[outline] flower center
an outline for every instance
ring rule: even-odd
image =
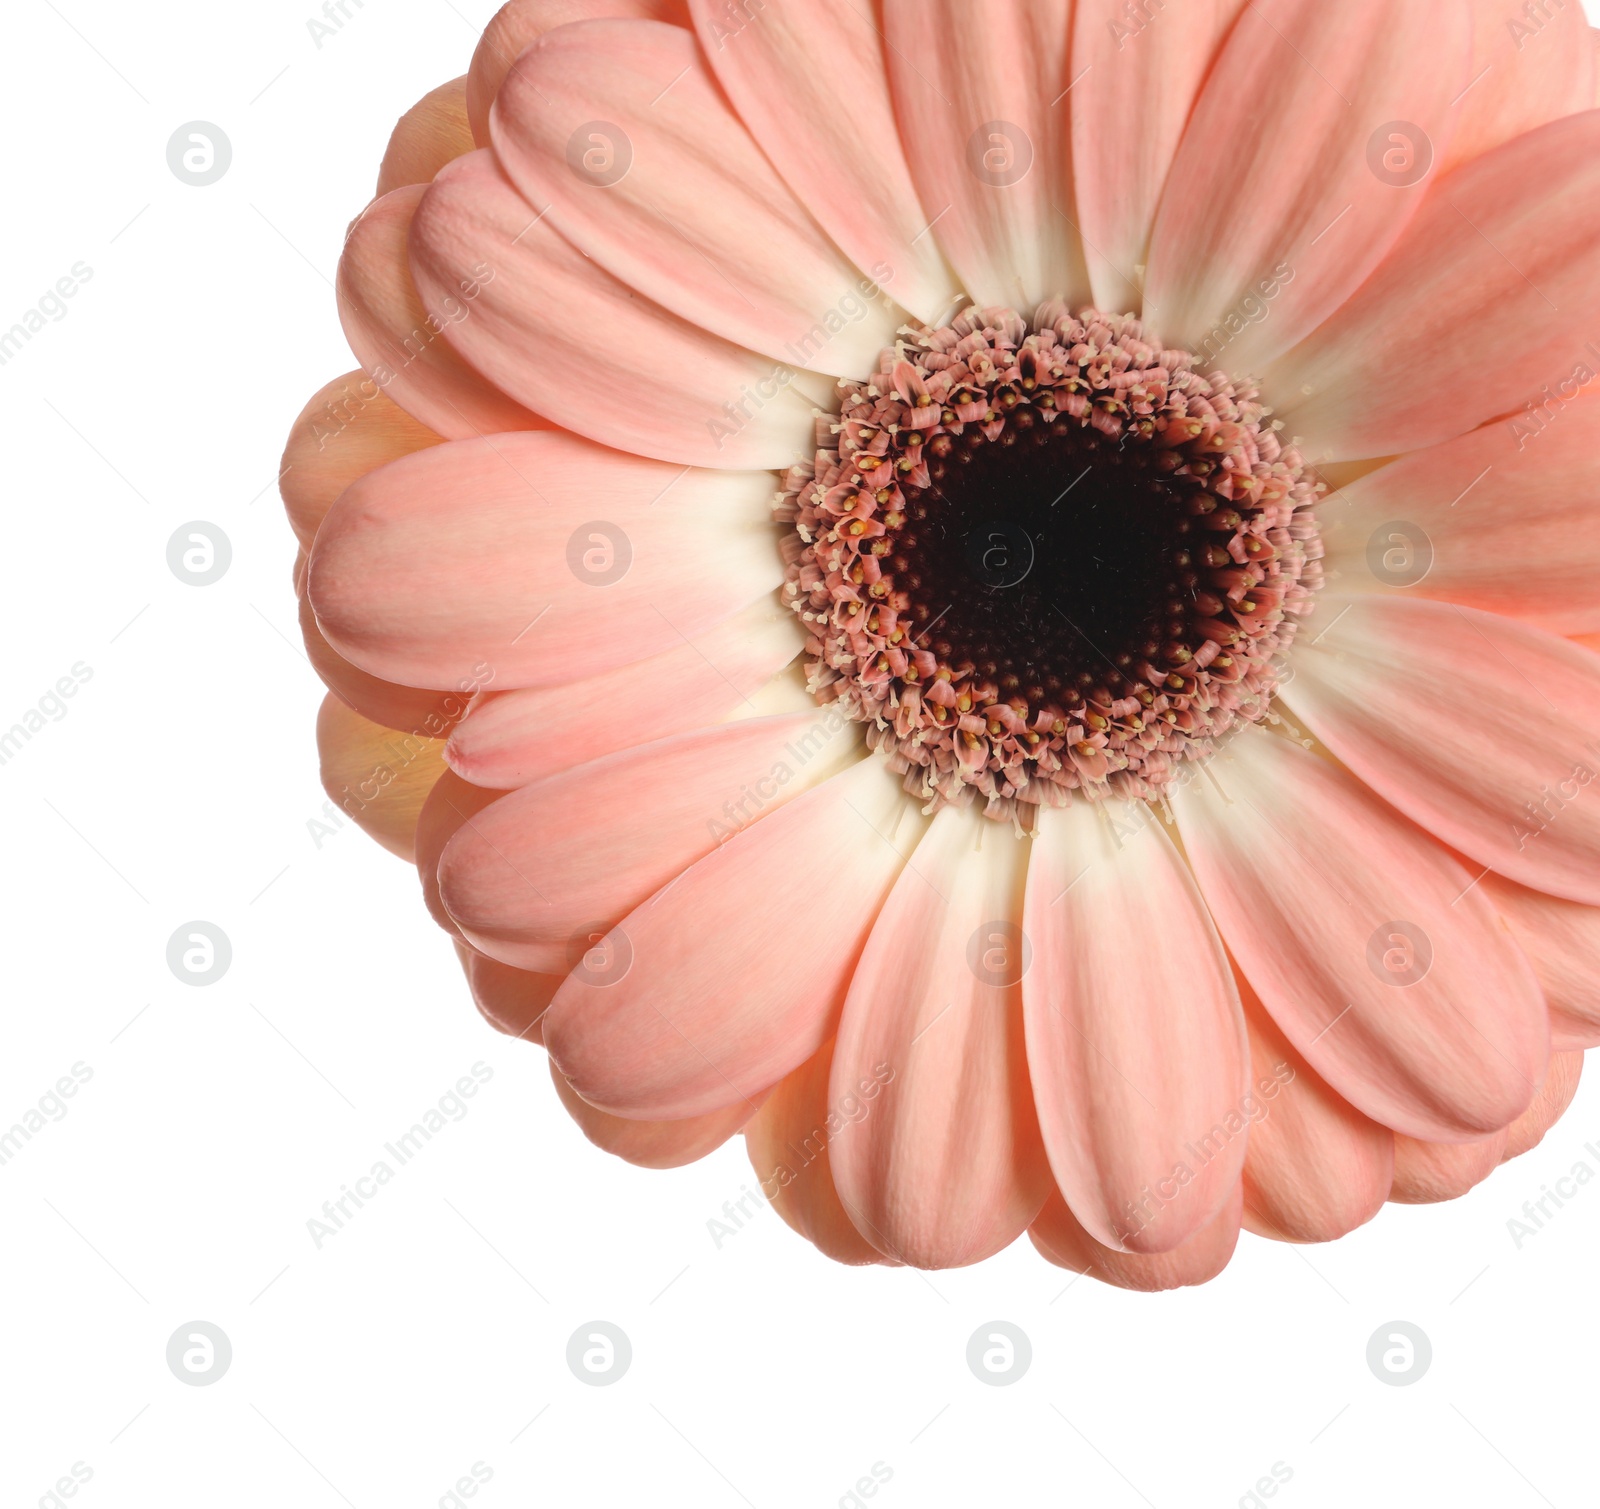
[[[841,384],[841,405],[811,466],[792,469],[777,512],[796,532],[784,597],[808,626],[812,691],[868,725],[868,740],[931,803],[986,798],[991,816],[1016,816],[1019,804],[1062,804],[1071,794],[1157,799],[1182,760],[1206,756],[1230,727],[1266,717],[1285,651],[1323,576],[1312,506],[1321,490],[1296,451],[1281,444],[1254,387],[1195,370],[1193,356],[1147,343],[1138,320],[1047,303],[1029,324],[1012,310],[967,310],[950,325],[902,340],[867,382]]]

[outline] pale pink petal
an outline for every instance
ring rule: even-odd
[[[375,675],[410,685],[487,690],[564,684],[660,653],[712,626],[778,587],[783,571],[770,509],[774,478],[768,473],[682,469],[606,450],[561,432],[504,435],[434,447],[363,477],[343,494],[320,529],[308,573],[308,593],[324,636],[341,655]]]
[[[565,237],[614,276],[685,319],[784,364],[854,377],[871,369],[905,316],[831,244],[758,148],[720,94],[689,31],[645,21],[595,21],[544,34],[522,57],[505,82],[490,119],[495,152],[514,183]]]
[[[1454,123],[1451,102],[1468,83],[1470,18],[1460,5],[1395,5],[1392,0],[1255,0],[1243,9],[1203,90],[1176,156],[1152,235],[1144,315],[1167,342],[1195,351],[1230,372],[1252,372],[1302,339],[1343,304],[1395,243],[1427,194],[1426,156],[1446,151]],[[1391,140],[1390,122],[1418,134],[1419,147]]]
[[[703,726],[748,709],[752,695],[802,652],[805,635],[795,614],[773,597],[764,598],[721,624],[650,659],[604,671],[588,679],[548,688],[528,688],[484,698],[452,731],[444,755],[453,770],[478,785],[503,788],[522,786],[619,750]]]
[[[1459,1198],[1485,1179],[1503,1160],[1509,1133],[1503,1128],[1490,1136],[1462,1143],[1428,1142],[1397,1134],[1394,1139],[1394,1181],[1389,1197],[1394,1203],[1417,1204],[1437,1203]]]
[[[459,939],[454,939],[454,946],[464,971],[474,1003],[486,1021],[501,1033],[536,1044],[542,1044],[542,1019],[551,999],[561,983],[562,976],[541,975],[515,969],[481,954]]]
[[[1022,1018],[1021,973],[1027,957],[1019,931],[1028,849],[1008,828],[991,822],[975,806],[950,807],[938,812],[885,902],[851,982],[835,1047],[830,1096],[835,1102],[863,1080],[877,1078],[884,1087],[863,1125],[832,1148],[832,1165],[842,1201],[864,1236],[887,1255],[920,1268],[945,1268],[974,1263],[1010,1245],[1036,1217],[1050,1184],[1032,1104]]]
[[[476,48],[466,80],[466,106],[475,142],[482,148],[490,145],[489,117],[494,100],[518,56],[544,32],[579,21],[612,18],[653,19],[675,24],[688,25],[685,0],[509,0],[489,21]]]
[[[1028,312],[1045,299],[1062,298],[1076,307],[1090,295],[1083,250],[1075,225],[1069,145],[1068,63],[1072,0],[1031,0],[1025,5],[992,6],[961,0],[883,0],[882,13],[894,106],[912,175],[940,246],[967,291],[979,306],[1002,305]]]
[[[1059,1193],[1054,1191],[1028,1233],[1036,1248],[1049,1262],[1124,1289],[1152,1292],[1205,1283],[1220,1274],[1234,1254],[1243,1215],[1242,1186],[1236,1184],[1226,1204],[1209,1225],[1173,1251],[1156,1254],[1122,1252],[1099,1244],[1079,1225]]]
[[[1600,507],[1600,396],[1577,394],[1577,381],[1564,394],[1556,392],[1531,415],[1525,411],[1383,467],[1326,499],[1317,512],[1330,576],[1340,591],[1418,594],[1509,615],[1562,635],[1600,629],[1600,530],[1594,526]],[[1582,381],[1600,376],[1599,343],[1589,354]]]
[[[432,789],[418,819],[415,840],[416,861],[425,904],[434,922],[458,939],[459,931],[446,910],[441,899],[437,873],[440,856],[454,834],[505,794],[474,787],[447,769]]]
[[[859,1120],[870,1114],[883,1086],[875,1078],[857,1086],[846,1106],[835,1106],[828,1098],[833,1047],[831,1042],[786,1076],[775,1088],[745,1129],[746,1146],[760,1192],[746,1188],[723,1208],[719,1221],[736,1232],[759,1211],[764,1197],[788,1225],[832,1260],[854,1265],[893,1263],[861,1236],[842,1203],[831,1170],[831,1148],[836,1138],[858,1135]]]
[[[1106,310],[1140,310],[1152,227],[1179,143],[1205,78],[1246,0],[1183,0],[1182,5],[1130,9],[1126,0],[1076,0],[1071,65],[1072,152],[1078,217],[1095,305]]]
[[[1569,901],[1527,888],[1491,873],[1480,882],[1529,958],[1542,985],[1550,1011],[1553,1046],[1559,1049],[1600,1047],[1600,907]]]
[[[484,953],[520,968],[555,974],[572,970],[611,928],[695,862],[860,755],[859,730],[817,707],[809,713],[737,721],[630,748],[521,788],[498,802],[450,841],[439,865],[443,902],[467,940]]]
[[[1228,950],[1285,1036],[1318,1074],[1365,1115],[1398,1131],[1452,1142],[1502,1128],[1526,1108],[1542,1079],[1549,1050],[1545,1005],[1532,969],[1462,865],[1332,763],[1258,727],[1246,727],[1174,797],[1186,851]]]
[[[457,352],[503,391],[560,425],[611,447],[678,463],[720,467],[783,467],[810,456],[815,444],[815,405],[828,399],[831,384],[713,336],[641,296],[573,247],[512,187],[486,150],[454,162],[424,194],[411,229],[411,267],[421,299]]]
[[[884,42],[870,9],[851,0],[772,0],[730,8],[720,0],[691,0],[691,9],[706,59],[759,146],[836,244],[902,306],[924,321],[936,324],[957,296],[957,286],[928,228],[931,218],[918,198],[896,128],[887,79]]]
[[[1312,633],[1296,644],[1288,701],[1326,746],[1365,783],[1433,835],[1475,862],[1537,889],[1592,904],[1600,903],[1600,792],[1589,790],[1600,771],[1600,657],[1569,642],[1511,620],[1462,607],[1399,597],[1334,597],[1322,595]]]
[[[1372,1219],[1390,1195],[1394,1162],[1393,1133],[1364,1116],[1334,1091],[1308,1065],[1261,1006],[1246,982],[1240,981],[1251,1040],[1253,1083],[1248,1146],[1244,1169],[1245,1227],[1278,1240],[1305,1243],[1332,1241]]]
[[[1592,249],[1600,233],[1600,112],[1587,111],[1521,136],[1450,175],[1432,190],[1398,246],[1341,310],[1262,374],[1264,388],[1311,460],[1347,460],[1397,454],[1437,443],[1518,409],[1546,385],[1567,378],[1583,355],[1583,342],[1600,324],[1600,280],[1593,275]]]
[[[704,1116],[678,1120],[655,1121],[623,1118],[610,1115],[582,1101],[552,1060],[550,1070],[559,1098],[584,1135],[597,1147],[637,1166],[654,1169],[676,1168],[700,1160],[734,1136],[755,1113],[756,1105],[743,1101]]]
[[[1029,1071],[1041,1130],[1057,1185],[1082,1226],[1104,1245],[1141,1252],[1171,1251],[1211,1222],[1238,1182],[1245,1153],[1249,1064],[1244,1024],[1229,965],[1188,870],[1159,822],[1143,804],[1076,802],[1061,810],[1041,812],[1028,869],[1023,934],[1032,948],[1032,964],[1021,980]]]
[[[382,726],[443,739],[473,703],[471,695],[453,691],[427,690],[384,681],[352,665],[331,648],[318,629],[308,596],[302,595],[299,606],[299,621],[309,663],[330,691],[354,711]]]
[[[620,980],[569,978],[550,1009],[545,1035],[552,1054],[585,1099],[617,1114],[656,1118],[701,1115],[761,1092],[817,1052],[832,1034],[860,947],[925,820],[880,761],[867,759],[734,837],[629,916],[600,945],[607,959],[631,959]]]
[[[1509,1128],[1503,1161],[1518,1157],[1536,1147],[1570,1106],[1579,1086],[1584,1056],[1581,1051],[1553,1053],[1545,1082],[1534,1102]]]
[[[375,195],[380,198],[395,189],[415,184],[427,184],[450,160],[473,150],[474,144],[466,113],[465,77],[443,84],[426,94],[401,117],[393,130],[381,165]]]
[[[1526,0],[1470,0],[1474,41],[1471,83],[1462,99],[1458,127],[1445,162],[1446,170],[1479,156],[1513,138],[1563,116],[1593,107],[1597,80],[1595,53],[1583,8],[1575,4],[1527,6]]]
[[[504,431],[547,428],[549,422],[522,407],[465,364],[442,335],[443,325],[426,312],[415,289],[407,260],[407,238],[412,218],[425,190],[421,184],[397,189],[372,203],[349,229],[335,284],[340,318],[351,349],[372,381],[397,404],[440,436],[456,438]]]
[[[349,818],[386,849],[409,862],[414,859],[417,822],[425,800],[444,771],[441,740],[401,732],[367,720],[330,693],[324,699],[317,718],[316,733],[324,792],[343,816],[327,815],[335,825]],[[325,839],[324,824],[318,824],[317,836]]]

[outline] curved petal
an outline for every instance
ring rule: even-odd
[[[1503,1161],[1518,1157],[1536,1147],[1570,1106],[1579,1086],[1584,1057],[1582,1052],[1568,1051],[1553,1054],[1545,1082],[1534,1102],[1509,1128]]]
[[[1451,103],[1469,81],[1470,27],[1464,6],[1396,4],[1388,0],[1251,0],[1229,36],[1201,95],[1177,153],[1151,238],[1145,316],[1166,342],[1192,350],[1236,373],[1252,372],[1308,335],[1357,289],[1395,243],[1427,193],[1429,155],[1444,152],[1455,123]],[[1385,151],[1404,153],[1400,169],[1385,167]]]
[[[1394,1203],[1417,1204],[1438,1203],[1459,1198],[1484,1180],[1502,1162],[1509,1134],[1503,1129],[1487,1137],[1463,1143],[1440,1143],[1423,1141],[1397,1134],[1394,1139],[1394,1180],[1390,1198]]]
[[[291,429],[280,464],[279,489],[293,530],[302,547],[309,549],[323,518],[344,488],[368,472],[402,456],[438,444],[442,439],[391,400],[364,372],[357,370],[329,382],[309,400]]]
[[[1361,1114],[1314,1072],[1271,1019],[1245,981],[1240,981],[1251,1045],[1253,1076],[1250,1133],[1244,1168],[1245,1228],[1274,1239],[1300,1243],[1332,1241],[1372,1219],[1388,1198],[1393,1180],[1394,1138],[1391,1132]]]
[[[323,634],[340,654],[375,675],[410,685],[479,689],[562,684],[660,653],[721,621],[780,585],[783,571],[770,511],[771,473],[681,469],[608,451],[561,432],[454,442],[401,460],[358,481],[343,494],[319,532],[308,572],[308,592]]]
[[[1154,1292],[1205,1283],[1219,1275],[1231,1259],[1237,1243],[1243,1210],[1242,1187],[1236,1184],[1226,1204],[1210,1224],[1173,1251],[1156,1254],[1122,1252],[1097,1243],[1078,1223],[1058,1192],[1052,1194],[1028,1233],[1037,1250],[1051,1263],[1127,1290]]]
[[[1041,811],[1029,861],[1023,930],[1035,960],[1021,980],[1029,1071],[1040,1128],[1057,1185],[1084,1228],[1106,1246],[1143,1252],[1171,1251],[1210,1223],[1237,1184],[1245,1153],[1250,1079],[1244,1024],[1230,968],[1187,868],[1162,827],[1144,804],[1074,802],[1061,810]]]
[[[493,16],[481,35],[466,78],[466,107],[475,143],[482,148],[490,145],[490,112],[496,96],[519,55],[541,35],[559,26],[585,20],[632,17],[688,25],[685,0],[510,0]]]
[[[367,720],[330,693],[325,696],[318,715],[316,730],[323,788],[333,803],[387,850],[410,863],[414,858],[417,821],[425,800],[444,771],[441,741],[404,733]]]
[[[922,1268],[956,1267],[976,1262],[1010,1245],[1035,1218],[1049,1188],[1048,1170],[1033,1110],[1023,1032],[1020,980],[1028,959],[1018,932],[1029,845],[970,805],[940,810],[886,899],[851,981],[835,1046],[829,1097],[837,1104],[860,1083],[875,1079],[884,1087],[869,1117],[833,1148],[832,1163],[841,1198],[864,1236],[891,1257]]]
[[[620,979],[570,978],[557,995],[546,1024],[546,1041],[558,1063],[585,1099],[619,1115],[677,1117],[703,1114],[759,1094],[815,1053],[831,1036],[853,967],[869,928],[924,823],[916,806],[877,759],[867,759],[732,838],[622,922],[603,942],[608,957],[632,960]]]
[[[422,307],[407,262],[407,239],[413,215],[426,189],[420,184],[397,189],[372,203],[351,226],[339,264],[336,287],[340,318],[351,349],[372,381],[400,406],[439,435],[454,438],[505,431],[547,428],[548,423],[499,391],[462,361],[442,335],[443,326]]]
[[[1469,0],[1474,38],[1472,82],[1462,100],[1457,130],[1445,160],[1445,170],[1469,161],[1522,134],[1561,117],[1593,107],[1597,78],[1595,52],[1583,8],[1577,5],[1528,7],[1517,0]]]
[[[513,792],[455,836],[444,852],[438,872],[445,905],[466,939],[481,951],[520,968],[553,974],[573,969],[610,928],[713,849],[860,757],[860,729],[822,708],[807,713],[742,720],[626,749]]]
[[[561,976],[540,975],[512,968],[481,954],[459,939],[453,939],[454,946],[466,977],[474,1003],[485,1020],[502,1034],[542,1045],[542,1019],[551,999],[561,983]]]
[[[928,231],[931,218],[917,196],[897,130],[888,88],[884,42],[869,9],[850,0],[771,0],[732,9],[718,0],[689,0],[706,59],[753,137],[796,195],[846,255],[920,321],[937,323],[959,295],[956,282]]]
[[[637,1120],[612,1116],[582,1101],[552,1060],[549,1071],[563,1105],[588,1140],[602,1150],[635,1165],[655,1170],[682,1167],[706,1156],[739,1132],[753,1112],[745,1101],[701,1117],[670,1121]]]
[[[1594,462],[1600,451],[1600,395],[1578,394],[1574,383],[1568,396],[1552,394],[1547,405],[1402,458],[1324,500],[1317,513],[1326,553],[1325,567],[1338,590],[1426,596],[1511,616],[1565,636],[1600,629],[1600,478]],[[1583,370],[1585,381],[1600,373],[1599,345]]]
[[[1289,701],[1324,744],[1369,787],[1433,835],[1476,862],[1529,886],[1590,904],[1600,903],[1600,788],[1589,790],[1600,770],[1600,656],[1517,622],[1464,607],[1396,597],[1324,597],[1318,599],[1319,634],[1295,647]]]
[[[397,188],[430,182],[439,170],[456,157],[473,150],[474,144],[466,112],[465,76],[437,86],[401,116],[392,133],[379,172],[375,196],[380,198]]]
[[[836,1106],[828,1099],[833,1048],[831,1041],[777,1085],[745,1130],[747,1150],[761,1193],[789,1226],[834,1261],[858,1266],[891,1262],[859,1233],[840,1199],[831,1170],[830,1147],[836,1137],[856,1135],[857,1122],[870,1113],[882,1086],[874,1079],[859,1086],[847,1105]],[[747,1212],[744,1198],[723,1209],[735,1223]],[[756,1199],[755,1192],[746,1190],[747,1199]]]
[[[523,55],[504,84],[490,120],[495,152],[512,181],[567,239],[614,276],[685,319],[782,363],[852,377],[874,369],[879,351],[891,344],[904,315],[832,246],[725,103],[689,31],[645,21],[595,21],[546,33]]]
[[[1087,300],[1089,283],[1074,217],[1067,104],[1071,0],[1031,0],[1025,5],[991,6],[960,0],[883,0],[882,12],[893,101],[912,175],[948,261],[978,306],[1004,305],[1028,314],[1045,299],[1062,298],[1075,307]]]
[[[1245,726],[1204,772],[1173,795],[1186,850],[1229,951],[1286,1037],[1320,1076],[1369,1118],[1411,1135],[1456,1142],[1504,1127],[1527,1107],[1543,1077],[1548,1051],[1547,1012],[1531,968],[1465,870],[1439,845],[1400,819],[1344,771],[1282,737]]]
[[[1071,143],[1078,215],[1094,302],[1101,310],[1139,310],[1150,240],[1157,209],[1185,128],[1207,74],[1246,0],[1185,0],[1181,6],[1154,8],[1148,19],[1124,0],[1075,0],[1071,57]]]
[[[505,794],[474,787],[446,769],[429,795],[418,818],[415,840],[416,861],[425,904],[434,921],[447,932],[459,940],[459,931],[443,905],[438,882],[438,862],[452,836]]]
[[[1553,1040],[1557,1048],[1600,1046],[1600,907],[1564,900],[1517,884],[1492,873],[1484,876],[1480,883],[1532,963],[1543,988],[1550,1011]]]
[[[472,705],[472,693],[421,689],[384,681],[352,665],[331,648],[318,629],[308,596],[302,595],[299,606],[299,622],[309,663],[329,690],[356,713],[387,728],[444,739]]]
[[[1447,177],[1430,193],[1397,248],[1337,313],[1263,374],[1263,385],[1309,459],[1354,460],[1416,450],[1464,433],[1541,396],[1541,386],[1567,380],[1582,357],[1586,334],[1600,326],[1600,280],[1593,275],[1592,248],[1600,233],[1600,111],[1586,111],[1517,138]]]
[[[609,446],[666,461],[723,468],[784,467],[810,456],[815,444],[814,403],[827,400],[829,384],[713,336],[644,298],[567,242],[514,188],[485,150],[452,163],[422,197],[411,230],[411,268],[421,299],[457,353],[507,394],[558,424]]]
[[[649,659],[601,672],[584,680],[546,688],[527,688],[486,697],[452,730],[445,752],[446,761],[464,778],[482,786],[515,789],[614,752],[716,722],[736,711],[747,713],[757,692],[803,651],[805,634],[797,615],[771,595],[703,633]]]

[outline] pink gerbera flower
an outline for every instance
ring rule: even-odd
[[[1174,7],[1084,0],[512,0],[490,24],[470,69],[404,117],[339,267],[340,315],[362,369],[316,395],[291,437],[285,475],[310,654],[331,690],[319,729],[329,792],[419,871],[485,1016],[548,1049],[558,1093],[594,1142],[655,1167],[696,1159],[742,1129],[765,1196],[826,1254],[847,1262],[974,1263],[1027,1232],[1049,1260],[1134,1288],[1198,1282],[1221,1270],[1242,1228],[1293,1242],[1331,1240],[1394,1201],[1449,1199],[1540,1138],[1573,1097],[1583,1048],[1600,1041],[1600,540],[1594,513],[1600,434],[1600,130],[1593,40],[1575,0],[1192,0]]]

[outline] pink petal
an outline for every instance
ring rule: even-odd
[[[506,435],[433,447],[362,478],[345,492],[322,526],[310,561],[308,592],[324,636],[340,654],[374,675],[406,684],[474,691],[563,684],[658,654],[714,625],[778,586],[783,573],[770,511],[773,479],[769,473],[682,469],[609,451],[560,432]]]
[[[373,382],[411,415],[443,437],[456,438],[505,431],[547,428],[549,422],[523,408],[469,368],[442,337],[443,326],[425,310],[412,282],[406,255],[407,232],[425,187],[414,185],[397,189],[372,203],[350,228],[339,266],[336,286],[340,318],[350,347]]]
[[[1435,186],[1393,253],[1335,315],[1263,374],[1263,384],[1311,459],[1347,460],[1390,455],[1435,444],[1519,408],[1544,385],[1570,376],[1587,332],[1600,327],[1600,281],[1592,272],[1592,249],[1600,233],[1600,112],[1588,111],[1523,135],[1457,171]]]
[[[331,648],[318,629],[308,596],[302,595],[299,605],[299,623],[310,665],[330,691],[354,711],[382,726],[443,739],[472,704],[472,696],[450,691],[422,689],[384,681],[352,665]]]
[[[840,1197],[864,1236],[888,1256],[923,1269],[963,1266],[998,1252],[1020,1236],[1037,1214],[1050,1183],[1032,1105],[1023,1033],[1018,929],[1028,849],[1008,828],[988,821],[976,807],[947,807],[938,813],[886,900],[851,981],[835,1048],[830,1097],[835,1102],[866,1080],[883,1086],[869,1117],[831,1150]]]
[[[1327,553],[1326,567],[1341,591],[1399,593],[1436,598],[1518,618],[1562,635],[1600,629],[1600,530],[1593,526],[1600,493],[1594,458],[1600,454],[1600,397],[1585,394],[1564,402],[1556,395],[1532,417],[1516,415],[1385,466],[1325,500],[1317,515]],[[1589,355],[1588,379],[1600,374],[1599,344]]]
[[[1491,905],[1445,849],[1400,819],[1344,771],[1284,738],[1247,726],[1174,798],[1186,851],[1228,949],[1285,1036],[1328,1085],[1371,1119],[1410,1134],[1455,1142],[1503,1127],[1526,1108],[1542,1079],[1549,1048],[1544,1001],[1526,959],[1497,923]]]
[[[477,785],[504,788],[522,786],[614,752],[716,722],[749,706],[752,695],[802,652],[805,637],[797,616],[774,597],[766,597],[717,626],[654,657],[600,673],[582,681],[544,688],[525,688],[482,699],[451,733],[444,755],[452,769]]]
[[[612,1116],[589,1105],[579,1097],[552,1061],[549,1069],[560,1100],[585,1136],[597,1147],[635,1165],[656,1170],[682,1167],[706,1156],[738,1133],[753,1114],[752,1106],[744,1101],[705,1116],[671,1121],[636,1120]]]
[[[859,729],[816,708],[808,713],[738,721],[630,748],[514,791],[455,837],[445,850],[438,870],[445,905],[467,940],[484,953],[520,968],[559,974],[574,968],[609,929],[708,853],[860,755]]]
[[[1027,313],[1045,299],[1060,297],[1075,306],[1086,301],[1090,288],[1074,219],[1067,93],[1071,0],[1031,0],[1025,5],[991,6],[960,0],[883,0],[882,12],[892,95],[912,175],[946,258],[978,306],[1005,305]]]
[[[761,1093],[812,1055],[830,1038],[861,945],[923,824],[916,807],[877,759],[867,759],[734,837],[625,919],[604,943],[611,957],[632,956],[623,978],[607,984],[570,977],[550,1009],[545,1037],[555,1059],[585,1099],[617,1114],[654,1118],[699,1115]]]
[[[524,54],[504,84],[490,120],[495,152],[514,183],[565,237],[614,276],[685,319],[783,363],[845,376],[870,371],[904,317],[832,245],[760,151],[719,93],[690,32],[644,21],[595,21],[548,32]]]
[[[561,983],[561,977],[536,974],[516,969],[489,958],[457,939],[455,949],[464,970],[475,1005],[488,1023],[501,1033],[536,1044],[542,1043],[542,1019],[551,999]]]
[[[1582,1052],[1553,1053],[1545,1082],[1534,1102],[1509,1128],[1503,1162],[1518,1157],[1535,1148],[1571,1105],[1579,1085],[1584,1057]]]
[[[760,1193],[746,1188],[738,1199],[723,1207],[723,1216],[736,1232],[759,1208],[763,1196],[789,1226],[834,1261],[855,1265],[891,1263],[859,1233],[842,1204],[832,1175],[830,1149],[836,1138],[852,1135],[861,1118],[868,1115],[882,1088],[874,1079],[857,1088],[846,1105],[836,1106],[828,1098],[833,1048],[831,1042],[784,1078],[745,1128],[746,1145]]]
[[[487,24],[474,53],[466,82],[466,105],[475,141],[480,148],[490,145],[489,117],[493,102],[518,56],[542,34],[559,26],[585,20],[627,17],[658,20],[676,24],[688,24],[684,0],[508,0]]]
[[[375,195],[380,198],[397,188],[427,183],[451,160],[474,149],[466,112],[465,77],[437,86],[401,116],[392,133],[380,169]]]
[[[1319,738],[1366,784],[1436,837],[1472,860],[1537,889],[1593,904],[1600,902],[1600,795],[1588,790],[1600,769],[1600,656],[1536,629],[1473,609],[1397,597],[1329,598],[1318,599],[1318,633],[1296,644],[1289,700]]]
[[[1480,882],[1512,933],[1529,958],[1542,985],[1550,1011],[1553,1046],[1562,1049],[1600,1047],[1600,908],[1562,899],[1523,887],[1491,873]]]
[[[1186,0],[1179,6],[1162,7],[1158,24],[1140,24],[1138,11],[1130,12],[1126,0],[1077,0],[1074,14],[1071,71],[1072,152],[1078,216],[1095,304],[1105,310],[1136,310],[1141,307],[1143,278],[1156,211],[1185,127],[1202,85],[1245,0]]]
[[[1414,1204],[1438,1203],[1458,1198],[1483,1181],[1502,1162],[1507,1144],[1507,1131],[1503,1129],[1487,1137],[1463,1143],[1439,1143],[1416,1140],[1396,1134],[1394,1180],[1389,1199],[1397,1203]]]
[[[1543,6],[1531,12],[1502,0],[1470,0],[1474,39],[1472,83],[1463,98],[1457,130],[1446,159],[1445,170],[1476,158],[1517,136],[1564,116],[1593,107],[1597,76],[1594,46],[1581,5]]]
[[[1385,122],[1422,132],[1435,155],[1446,150],[1454,124],[1450,103],[1469,81],[1470,27],[1464,6],[1395,4],[1390,0],[1254,0],[1242,12],[1203,90],[1176,157],[1152,235],[1144,314],[1166,341],[1201,353],[1230,372],[1253,372],[1309,334],[1358,288],[1395,243],[1428,192],[1421,157],[1384,177],[1383,153],[1412,151],[1404,142],[1391,148]]]
[[[1057,1184],[1079,1222],[1103,1245],[1143,1252],[1171,1251],[1210,1223],[1236,1186],[1245,1154],[1250,1077],[1244,1023],[1229,966],[1188,870],[1159,823],[1144,806],[1077,801],[1063,810],[1042,812],[1028,867],[1023,929],[1035,961],[1021,980],[1028,1060],[1039,1124]]]
[[[731,10],[718,0],[690,0],[706,59],[754,138],[799,199],[844,252],[918,319],[936,324],[957,295],[954,279],[927,230],[931,218],[917,197],[898,134],[889,93],[883,40],[869,9],[845,0],[775,0]]]
[[[1126,1253],[1099,1244],[1079,1225],[1059,1193],[1052,1194],[1028,1233],[1036,1248],[1049,1262],[1124,1289],[1152,1292],[1205,1283],[1220,1274],[1235,1252],[1243,1208],[1242,1187],[1236,1184],[1226,1204],[1210,1224],[1178,1248],[1160,1254]]]
[[[491,804],[505,794],[474,787],[447,770],[434,786],[419,815],[415,840],[416,861],[425,904],[434,921],[459,940],[459,931],[443,905],[438,882],[438,863],[445,847],[457,831],[470,824]],[[469,969],[469,984],[474,983]]]
[[[810,456],[815,444],[814,405],[828,399],[829,385],[709,334],[639,295],[574,248],[512,187],[486,150],[453,163],[424,194],[411,231],[411,268],[424,305],[443,325],[445,337],[467,362],[515,399],[566,428],[611,447],[668,461],[716,467],[783,467]]]
[[[1328,1086],[1298,1054],[1254,996],[1247,982],[1241,982],[1251,1040],[1254,1106],[1260,1118],[1252,1117],[1244,1171],[1245,1227],[1278,1240],[1302,1243],[1332,1241],[1370,1220],[1388,1199],[1393,1179],[1394,1139],[1390,1131],[1365,1117]]]

